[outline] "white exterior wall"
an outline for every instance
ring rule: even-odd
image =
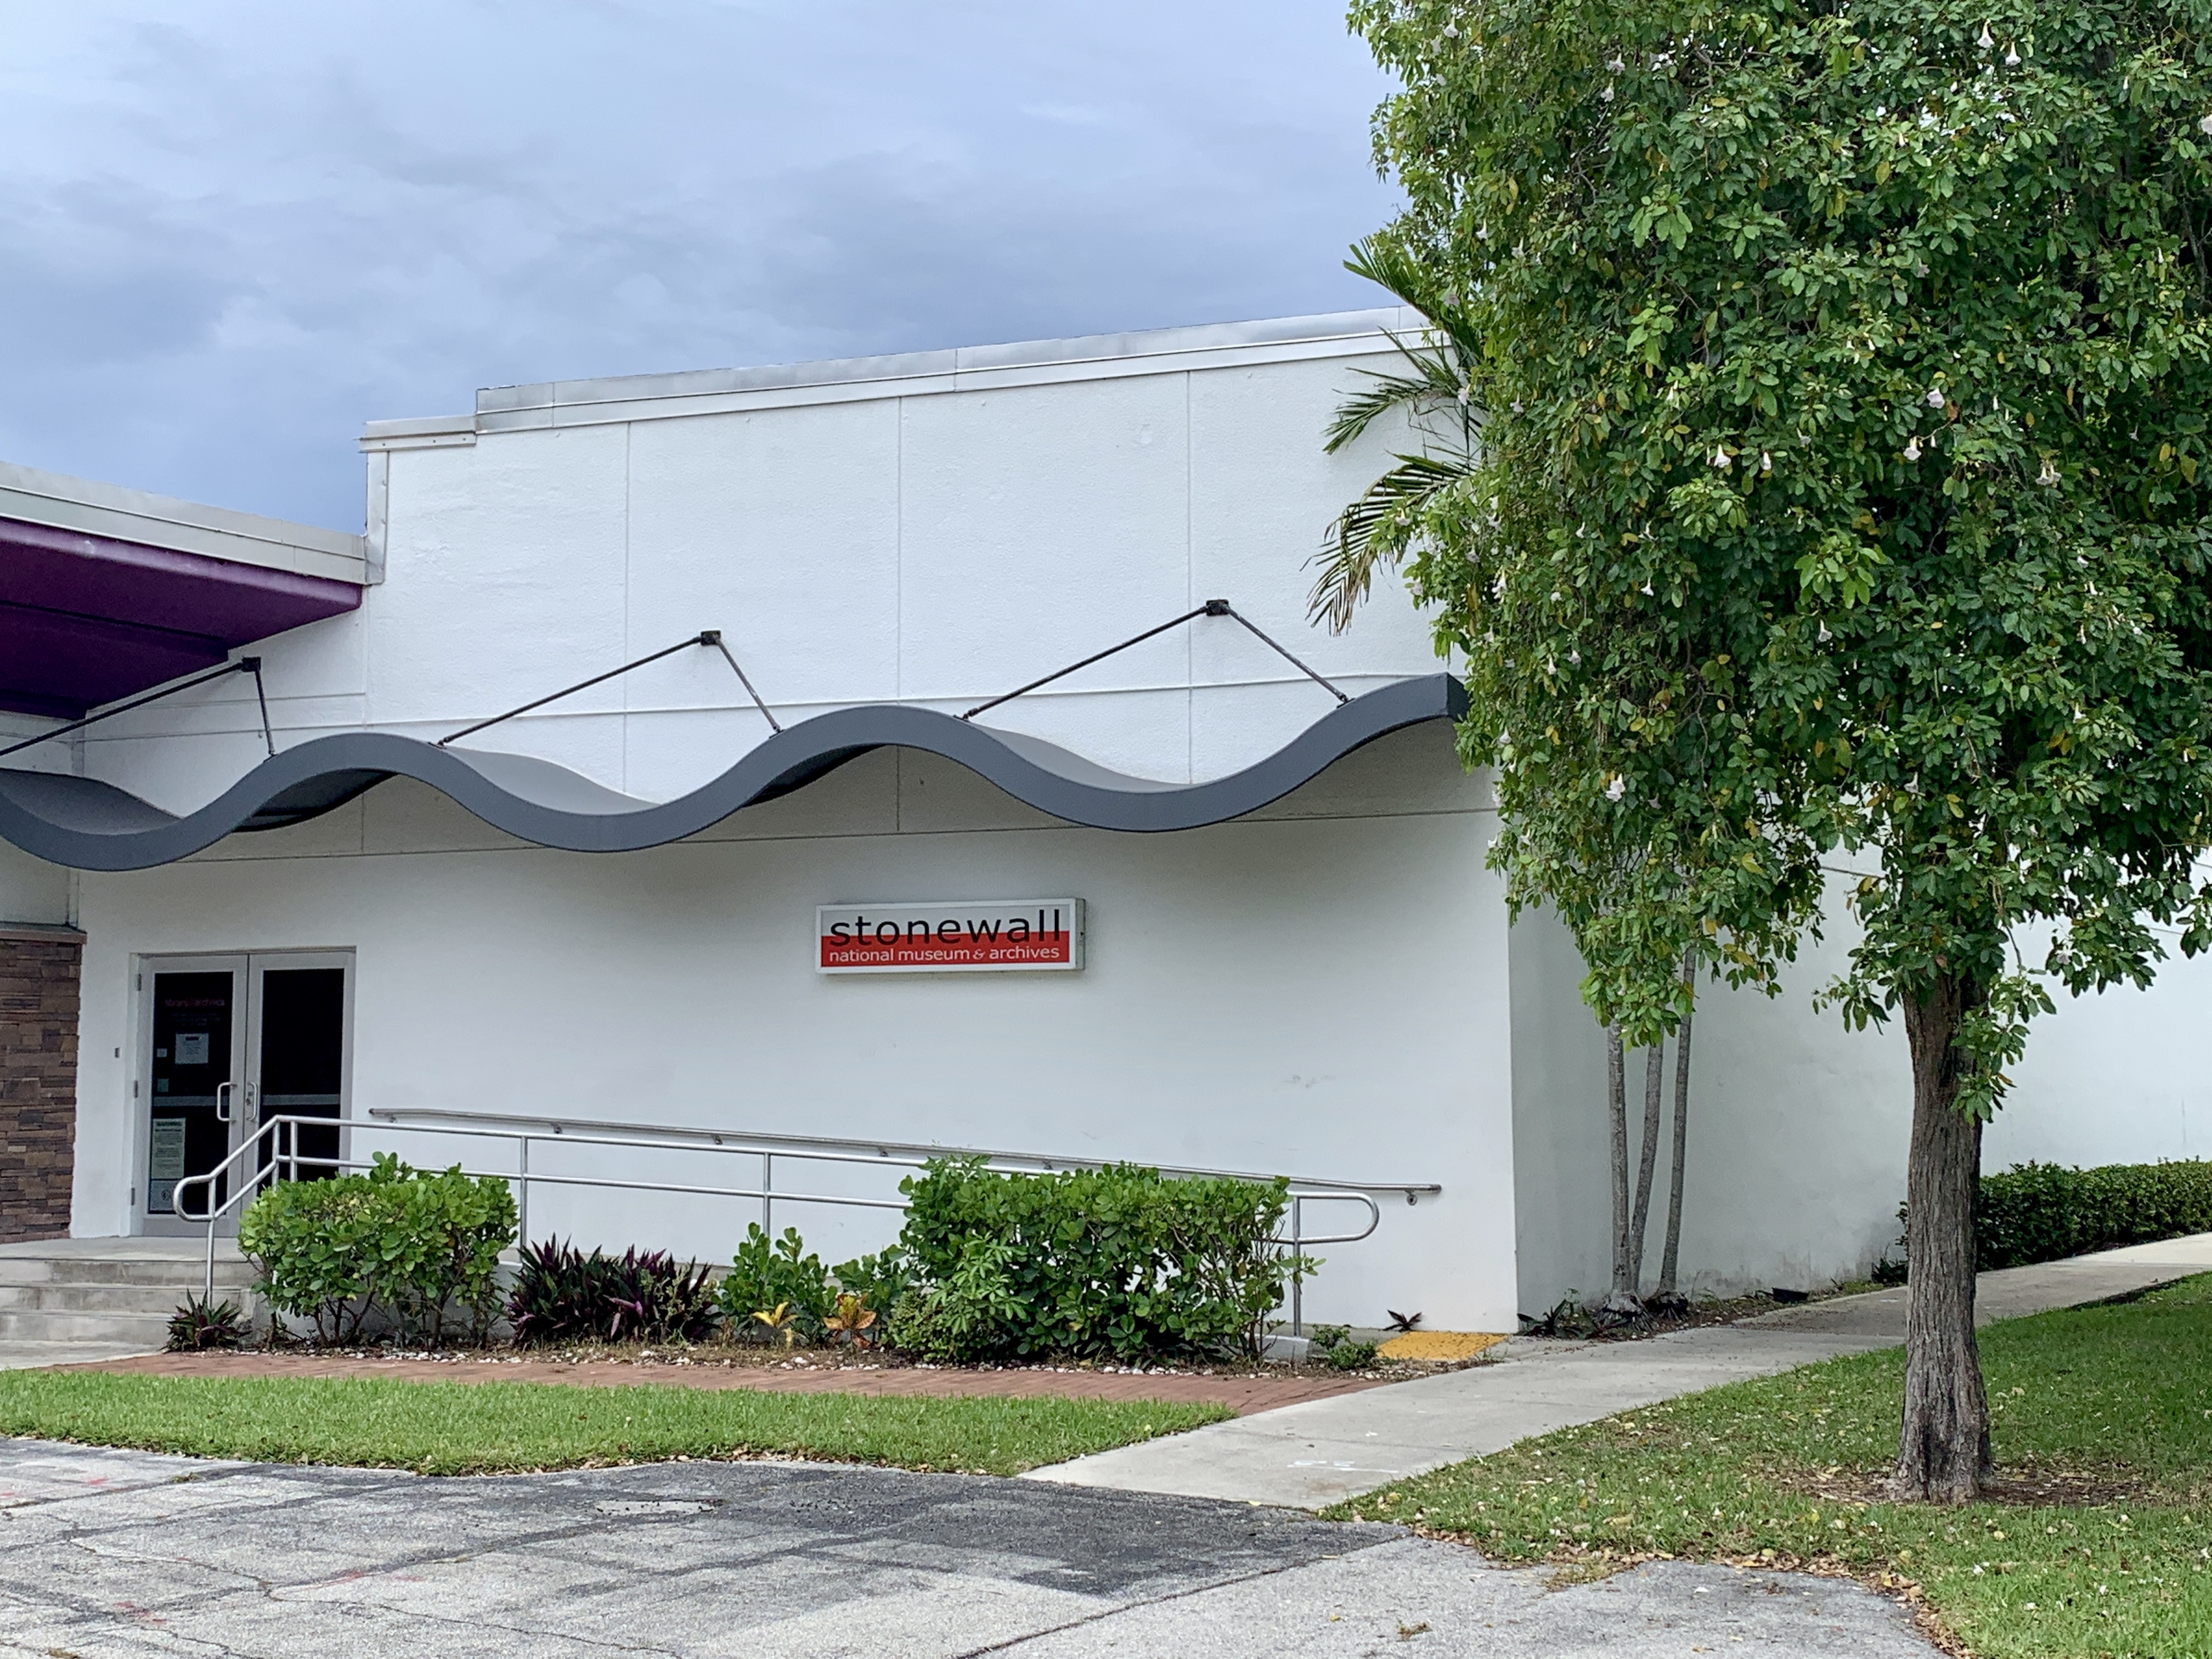
[[[897,699],[957,712],[1220,596],[1352,693],[1437,668],[1425,624],[1388,581],[1351,631],[1334,638],[1305,623],[1306,563],[1336,512],[1385,464],[1396,434],[1383,428],[1336,458],[1320,454],[1319,434],[1337,399],[1390,357],[1376,313],[1322,319],[1285,342],[1242,344],[1237,330],[1164,331],[1167,343],[1119,359],[1062,361],[1050,346],[1015,349],[1041,361],[950,376],[831,365],[849,378],[757,395],[762,406],[731,409],[729,397],[640,396],[580,406],[572,424],[523,426],[381,452],[384,579],[357,611],[259,644],[272,712],[285,741],[362,726],[434,738],[597,672],[715,627],[786,723],[835,707]],[[1325,695],[1233,623],[1214,619],[1168,634],[991,714],[990,723],[1046,737],[1109,768],[1182,782],[1226,774],[1276,749],[1328,708]],[[487,733],[477,745],[542,756],[619,790],[665,799],[717,775],[768,732],[714,652],[679,654]],[[252,688],[226,685],[104,725],[86,744],[86,769],[176,811],[204,804],[260,757]],[[647,377],[647,389],[703,377]]]
[[[1812,993],[1840,969],[1844,949],[1834,939],[1803,951],[1775,999],[1705,982],[1692,1027],[1690,1125],[1684,1186],[1681,1286],[1686,1292],[1726,1294],[1769,1287],[1816,1288],[1857,1276],[1896,1243],[1910,1121],[1910,1067],[1901,1030],[1850,1034],[1836,1015],[1812,1010]],[[1611,1201],[1603,1032],[1577,994],[1583,968],[1566,930],[1548,915],[1525,916],[1512,934],[1522,1310],[1539,1315],[1571,1291],[1597,1301],[1610,1285]],[[1656,1279],[1663,1244],[1676,1055],[1671,1044],[1664,1059],[1664,1112],[1645,1262],[1646,1286]],[[1627,1055],[1627,1093],[1632,1163],[1641,1130],[1646,1052]]]
[[[1443,1197],[1388,1209],[1372,1241],[1319,1251],[1332,1261],[1308,1298],[1311,1316],[1368,1322],[1410,1302],[1442,1328],[1510,1329],[1516,1311],[1504,937],[1497,889],[1479,860],[1490,818],[1436,727],[1378,742],[1288,800],[1240,823],[1173,836],[1125,836],[1055,823],[934,757],[882,751],[796,796],[683,845],[600,857],[515,846],[414,784],[392,783],[315,824],[228,842],[216,858],[86,881],[83,1146],[102,1149],[78,1177],[76,1230],[127,1229],[137,1129],[127,1103],[134,954],[339,946],[356,950],[354,1108],[430,1105],[770,1132],[896,1139],[1342,1178],[1441,1182]],[[1076,893],[1090,902],[1090,965],[1079,974],[827,977],[811,969],[813,906],[823,902],[1042,893]],[[539,1193],[532,1226],[726,1258],[757,1206],[723,1200],[552,1196]],[[779,1203],[776,1216],[833,1260],[887,1243],[896,1218]],[[750,1187],[754,1163],[651,1153],[619,1166],[647,1177]],[[881,1194],[888,1181],[782,1165],[778,1188]],[[487,1144],[468,1152],[473,1168],[513,1168],[511,1151]],[[447,1161],[456,1142],[416,1142],[414,1162]]]
[[[0,842],[0,926],[15,923],[39,926],[69,926],[71,922],[70,872],[36,859],[4,842]]]
[[[2058,1013],[2035,1027],[2008,1102],[1984,1139],[1985,1164],[1994,1170],[2031,1159],[2079,1165],[2212,1158],[2212,1091],[2196,1041],[2212,1002],[2212,957],[2182,958],[2176,935],[2164,937],[2170,954],[2150,991],[2117,988],[2074,1000],[2057,990]]]
[[[1901,1023],[1852,1033],[1835,1011],[1814,1008],[1814,994],[1844,971],[1855,933],[1839,889],[1832,893],[1827,939],[1808,942],[1773,998],[1704,983],[1693,1028],[1692,1101],[1681,1258],[1685,1289],[1727,1294],[1776,1285],[1811,1289],[1862,1276],[1875,1260],[1903,1255],[1897,1212],[1903,1201],[1911,1113],[1911,1061]],[[2212,1100],[2191,1048],[2196,1011],[2212,995],[2212,961],[2184,959],[2169,936],[2170,957],[2152,989],[2058,999],[2056,1012],[2035,1023],[2005,1103],[1985,1134],[1983,1167],[1992,1173],[2030,1159],[2087,1165],[2212,1156]],[[1594,1298],[1609,1284],[1610,1194],[1602,1035],[1576,992],[1583,970],[1566,932],[1548,916],[1525,917],[1511,937],[1516,1067],[1515,1083],[1522,1310],[1539,1314],[1571,1290]],[[1646,1262],[1648,1281],[1658,1270],[1671,1140],[1662,1138]],[[1640,1129],[1644,1054],[1628,1056],[1632,1143]],[[1672,1049],[1664,1075],[1669,1136],[1674,1083]]]
[[[44,927],[74,925],[72,873],[27,854],[4,841],[0,841],[0,927],[13,923]],[[23,770],[70,770],[74,757],[73,747],[64,744],[41,745],[12,756],[0,765]],[[7,747],[61,723],[49,719],[0,712],[0,748]]]
[[[1389,1207],[1373,1240],[1333,1248],[1307,1312],[1366,1324],[1410,1305],[1439,1328],[1510,1329],[1516,1312],[1506,936],[1494,880],[1481,869],[1487,802],[1437,725],[1370,745],[1285,802],[1230,826],[1150,837],[1072,829],[930,756],[880,753],[680,846],[599,858],[518,846],[418,786],[392,782],[313,824],[231,840],[182,866],[84,880],[88,932],[77,1230],[127,1231],[142,1155],[131,1090],[131,974],[144,955],[340,946],[356,951],[353,1109],[422,1105],[910,1140],[1322,1176],[1443,1183],[1442,1199]],[[361,725],[431,737],[714,626],[787,724],[836,706],[900,699],[957,711],[1220,596],[1354,694],[1437,666],[1423,623],[1391,590],[1340,640],[1304,623],[1305,562],[1329,520],[1388,454],[1389,434],[1334,460],[1318,453],[1328,412],[1388,343],[1373,334],[990,368],[959,379],[862,376],[746,409],[680,395],[592,406],[568,425],[494,429],[380,451],[385,577],[359,611],[259,647],[282,741]],[[1329,709],[1329,696],[1231,622],[1181,629],[987,716],[1129,773],[1177,781],[1221,775],[1271,752]],[[471,741],[555,760],[617,790],[661,799],[696,787],[767,734],[717,653],[687,652]],[[1078,895],[1090,905],[1090,963],[1081,974],[827,978],[812,971],[817,903]],[[149,709],[87,744],[88,769],[176,810],[208,799],[257,758],[250,703]],[[532,1224],[726,1258],[754,1205],[540,1193]],[[777,1205],[831,1260],[887,1241],[895,1216]],[[602,1166],[704,1184],[752,1185],[756,1169],[652,1153]],[[793,1168],[776,1185],[881,1194],[883,1172]],[[1335,1231],[1364,1214],[1316,1206],[1308,1230]]]

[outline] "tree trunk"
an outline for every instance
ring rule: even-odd
[[[1674,1119],[1668,1213],[1656,1297],[1662,1300],[1679,1300],[1678,1280],[1679,1253],[1686,1148],[1686,1117],[1688,1109],[1693,1003],[1684,1013],[1678,1029],[1674,1097]],[[1694,998],[1697,959],[1694,952],[1688,952],[1684,958],[1683,974]]]
[[[1665,1054],[1663,1041],[1646,1050],[1644,1116],[1639,1164],[1632,1221],[1629,1282],[1632,1292],[1640,1297],[1651,1198],[1657,1159],[1657,1146],[1662,1123],[1662,1100]]]
[[[1610,1148],[1612,1202],[1612,1286],[1603,1306],[1616,1312],[1638,1312],[1632,1273],[1629,1241],[1631,1177],[1625,1091],[1626,1059],[1621,1034],[1617,1024],[1606,1027],[1607,1050],[1607,1103]]]
[[[1980,1001],[1980,988],[1944,975],[1922,999],[1908,1001],[1904,1012],[1914,1073],[1914,1103],[1907,1184],[1909,1300],[1905,1387],[1900,1449],[1893,1480],[1893,1495],[1905,1501],[1967,1502],[1993,1473],[1987,1405],[1974,1333],[1974,1219],[1979,1175],[1982,1124],[1957,1108],[1964,1067],[1954,1042],[1960,1019]]]

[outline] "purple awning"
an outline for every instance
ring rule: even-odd
[[[222,661],[236,647],[358,607],[362,591],[356,584],[0,518],[0,710],[66,718]]]

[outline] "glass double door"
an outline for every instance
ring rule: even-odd
[[[209,1208],[227,1203],[237,1184],[292,1148],[288,1134],[296,1133],[303,1176],[333,1174],[339,1151],[349,1066],[349,952],[285,952],[270,954],[148,959],[142,972],[145,1135],[141,1186],[143,1231],[154,1235],[200,1233]],[[267,1121],[282,1115],[328,1118],[334,1127],[278,1131],[261,1151],[209,1182],[191,1179],[216,1170]],[[221,1231],[235,1231],[235,1209],[223,1218]]]

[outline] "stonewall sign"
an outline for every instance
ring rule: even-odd
[[[1078,898],[824,906],[817,908],[817,969],[823,974],[1073,970],[1084,966],[1084,903]]]

